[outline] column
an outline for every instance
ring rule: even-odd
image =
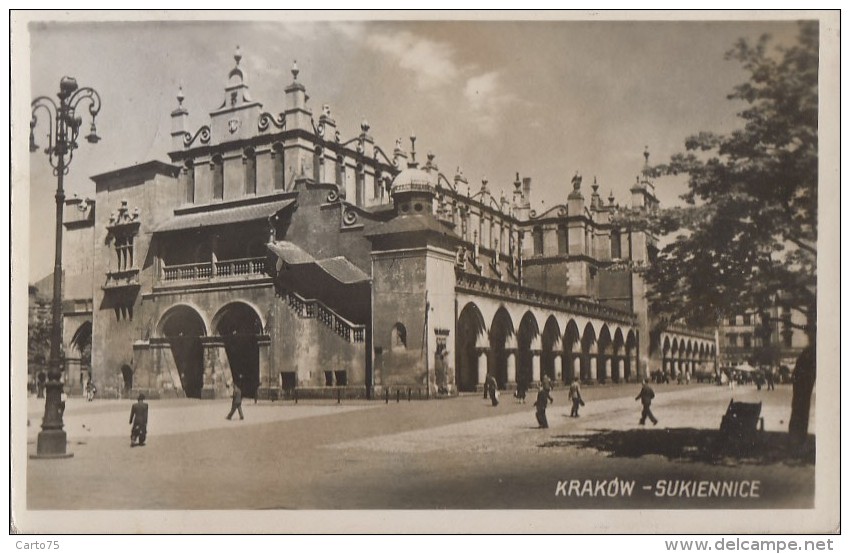
[[[487,349],[483,348],[478,348],[478,385],[483,386],[487,376]]]
[[[591,351],[589,354],[589,379],[593,381],[597,381],[598,370],[597,372],[598,357],[596,354],[595,349],[591,349]]]
[[[506,351],[507,377],[507,383],[516,383],[516,351],[512,349]]]
[[[560,351],[555,351],[557,352],[553,352],[553,364],[555,376],[555,380],[564,383],[563,367],[562,360],[562,355]]]
[[[573,359],[573,373],[572,377],[581,380],[581,358],[580,354],[576,354]]]
[[[530,349],[532,365],[532,380],[539,383],[542,379],[541,370],[541,362],[540,358],[542,350],[541,345],[541,338],[539,334],[531,340]]]
[[[617,360],[618,374],[618,375],[620,382],[625,381],[625,362],[623,358],[622,357]]]

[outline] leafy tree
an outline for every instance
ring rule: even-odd
[[[807,316],[810,341],[814,345],[816,306],[818,155],[818,61],[819,31],[817,22],[800,22],[797,42],[790,47],[772,46],[767,34],[754,43],[740,39],[726,57],[739,62],[749,75],[748,80],[734,88],[727,98],[744,103],[740,128],[726,134],[700,132],[685,141],[685,152],[672,156],[670,162],[650,169],[652,176],[687,175],[688,191],[682,196],[686,206],[660,211],[654,221],[657,233],[676,235],[646,272],[654,307],[668,318],[714,326],[725,315],[736,313],[747,306],[766,314],[778,297]],[[800,418],[805,418],[802,435],[807,431],[810,395],[802,405],[795,387],[791,430],[800,433]],[[813,355],[801,356],[802,364],[804,372],[814,373]]]

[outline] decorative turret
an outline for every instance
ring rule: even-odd
[[[393,181],[390,192],[399,215],[421,215],[433,213],[433,202],[436,191],[436,180],[430,173],[419,168],[415,158],[415,135],[410,136],[411,145],[410,160],[407,164],[407,168],[401,171]]]
[[[188,125],[188,111],[183,105],[184,96],[182,86],[178,88],[178,93],[176,97],[178,102],[178,106],[175,110],[171,112],[171,119],[172,123],[171,128],[172,148],[175,152],[184,148],[184,137],[189,132]]]
[[[655,209],[659,202],[655,194],[654,184],[649,179],[651,175],[651,169],[649,165],[649,158],[650,154],[647,145],[643,153],[645,161],[642,171],[643,180],[640,175],[636,176],[636,181],[629,191],[632,193],[632,207],[637,208]]]
[[[594,180],[592,185],[591,206],[592,209],[597,210],[602,207],[602,202],[601,197],[598,192],[599,185],[598,185],[596,177],[594,175]]]
[[[304,85],[297,81],[298,75],[300,71],[297,65],[297,61],[294,61],[290,71],[293,77],[292,83],[285,88],[285,109],[284,113],[287,129],[295,129],[297,128],[310,130],[310,121],[312,114],[307,108],[306,105],[308,99]]]

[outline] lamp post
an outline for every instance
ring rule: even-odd
[[[51,344],[46,391],[45,409],[41,431],[38,436],[36,458],[61,458],[73,456],[66,448],[66,434],[63,428],[63,414],[60,351],[61,344],[62,262],[62,245],[63,215],[65,195],[63,185],[63,180],[74,155],[83,118],[75,112],[81,104],[87,104],[92,120],[89,134],[83,138],[93,144],[100,140],[96,132],[95,119],[100,110],[101,104],[99,93],[89,87],[79,88],[75,79],[67,76],[61,79],[58,95],[59,105],[48,96],[40,96],[31,101],[32,115],[30,126],[30,152],[37,152],[40,146],[36,145],[34,132],[38,121],[37,114],[39,110],[46,112],[49,124],[47,136],[48,144],[44,151],[48,156],[53,173],[57,177],[56,206],[55,261],[53,276],[53,292]]]

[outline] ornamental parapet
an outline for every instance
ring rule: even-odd
[[[525,287],[511,283],[467,273],[456,269],[456,291],[465,292],[534,305],[540,307],[550,309],[557,309],[567,313],[606,320],[627,325],[636,325],[636,318],[635,314],[593,302],[564,296],[553,293]]]
[[[680,323],[668,323],[662,332],[673,333],[683,335],[693,338],[697,338],[711,341],[715,340],[714,330],[696,329]]]

